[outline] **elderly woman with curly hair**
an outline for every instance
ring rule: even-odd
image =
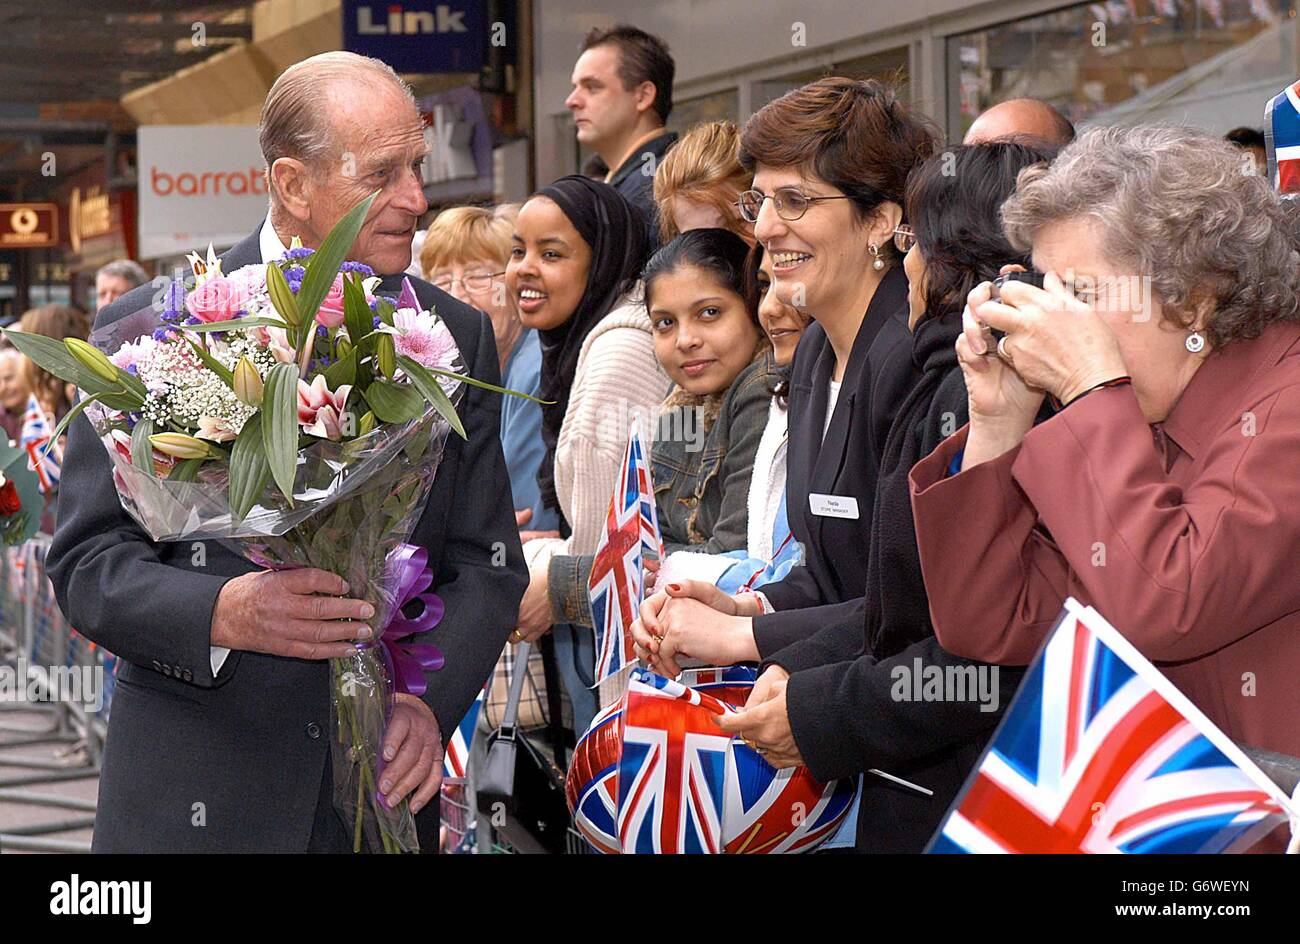
[[[1300,263],[1291,210],[1259,176],[1245,176],[1233,147],[1189,128],[1098,128],[1063,150],[1050,168],[1025,170],[1002,216],[1011,244],[1029,251],[1046,284],[1007,283],[995,299],[987,282],[971,292],[957,349],[967,388],[970,422],[914,467],[911,477],[917,538],[936,636],[945,648],[961,657],[1025,665],[1035,654],[1069,595],[1096,607],[1236,742],[1300,755],[1300,473]],[[1046,394],[1060,402],[1060,413],[1035,427],[1032,422]]]

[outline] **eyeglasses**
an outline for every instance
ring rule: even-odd
[[[431,281],[434,286],[444,291],[450,291],[453,285],[459,282],[467,291],[477,294],[490,290],[493,280],[504,275],[504,271],[493,273],[478,273],[467,275],[461,278],[454,278],[450,276],[439,276]]]
[[[917,237],[914,230],[910,225],[902,224],[895,228],[893,232],[893,238],[896,248],[902,253],[906,254],[912,247],[916,245]]]
[[[797,221],[805,215],[811,204],[822,201],[844,199],[851,199],[846,195],[824,196],[815,197],[807,196],[795,188],[783,187],[776,190],[770,195],[779,218],[786,221]],[[749,190],[740,194],[736,204],[743,218],[750,223],[757,222],[763,203],[770,196],[756,190]]]

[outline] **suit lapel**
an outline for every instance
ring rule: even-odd
[[[261,257],[260,238],[261,226],[238,243],[220,257],[222,262],[222,271],[227,274],[245,266],[258,264],[263,261]]]
[[[885,275],[873,296],[854,341],[834,411],[812,468],[809,493],[836,494],[846,461],[852,431],[863,421],[856,417],[858,395],[870,387],[869,351],[881,328],[906,296],[908,283],[901,266],[896,266]],[[827,340],[813,377],[812,401],[816,405],[818,421],[808,433],[819,437],[824,426],[835,354]],[[824,517],[810,514],[812,521],[811,531],[819,541]],[[869,407],[869,400],[864,400],[863,408]]]

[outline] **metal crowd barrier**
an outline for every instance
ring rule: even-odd
[[[51,538],[41,533],[21,546],[0,550],[0,665],[7,666],[24,695],[0,703],[0,765],[22,771],[0,776],[0,805],[23,804],[53,810],[52,818],[41,823],[16,826],[0,821],[0,851],[89,852],[88,842],[59,838],[57,834],[93,827],[94,801],[44,792],[40,788],[54,783],[98,777],[114,678],[115,659],[71,628],[58,608],[44,565]],[[102,694],[102,707],[96,712],[83,693],[75,699],[60,683],[69,679],[71,669],[82,682],[90,675]],[[14,748],[45,748],[45,756],[20,753]],[[21,712],[22,720],[5,719]],[[38,699],[28,701],[29,689]]]

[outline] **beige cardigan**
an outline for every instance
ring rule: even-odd
[[[568,539],[533,539],[523,547],[530,570],[546,569],[552,556],[594,554],[603,530],[619,467],[624,456],[631,420],[637,419],[642,441],[649,449],[659,408],[671,385],[656,358],[650,322],[638,290],[626,297],[590,331],[580,350],[572,392],[557,441],[554,466],[554,478],[559,505],[572,532]]]

